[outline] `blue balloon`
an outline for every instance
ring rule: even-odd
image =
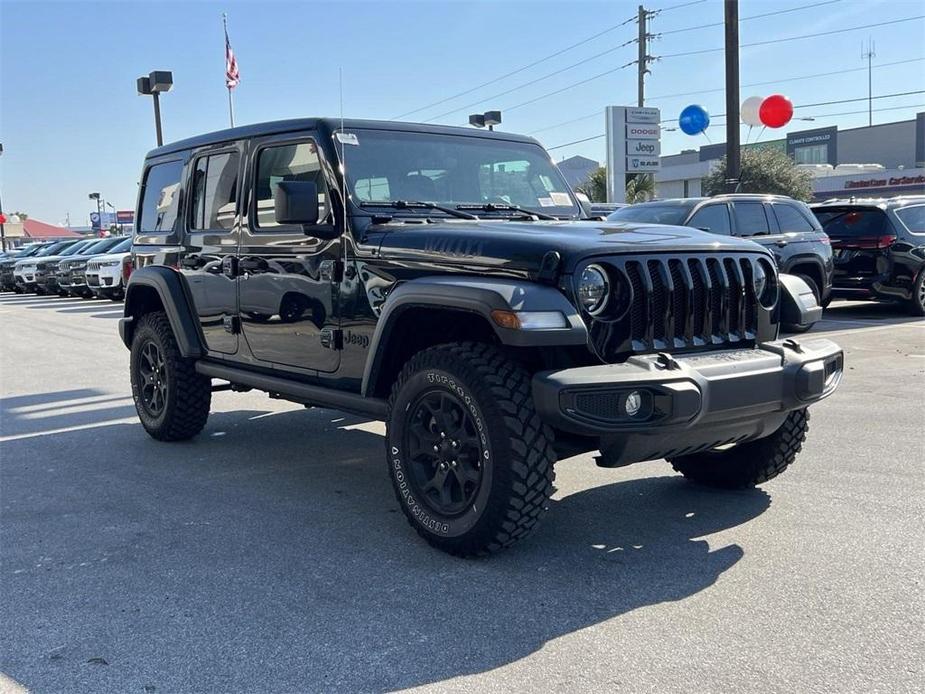
[[[681,129],[685,134],[692,135],[696,135],[705,131],[710,123],[710,118],[708,113],[700,105],[692,104],[683,109],[679,118],[679,124]]]

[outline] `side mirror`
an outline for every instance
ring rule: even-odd
[[[314,225],[318,223],[319,214],[318,191],[314,182],[300,181],[280,181],[277,186],[274,196],[275,219],[278,224],[299,225]]]

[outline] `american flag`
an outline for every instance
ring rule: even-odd
[[[236,59],[230,43],[226,27],[225,31],[226,53],[226,85],[229,90],[235,88],[238,84],[240,80],[240,75]]]

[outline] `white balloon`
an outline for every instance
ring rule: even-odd
[[[746,124],[752,126],[761,126],[762,124],[759,115],[759,109],[765,97],[753,96],[748,98],[742,103],[740,113],[742,121]]]

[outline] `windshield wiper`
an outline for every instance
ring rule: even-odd
[[[412,209],[434,210],[439,211],[454,217],[473,220],[479,219],[476,215],[451,208],[442,206],[431,202],[396,200],[394,201],[373,202],[361,203],[360,207],[388,207],[396,209]]]
[[[539,219],[559,221],[559,218],[545,213],[538,212],[514,205],[509,204],[505,204],[483,203],[485,204],[464,204],[456,206],[457,210],[478,210],[488,212],[492,212],[496,211],[503,212],[514,212],[524,214]]]

